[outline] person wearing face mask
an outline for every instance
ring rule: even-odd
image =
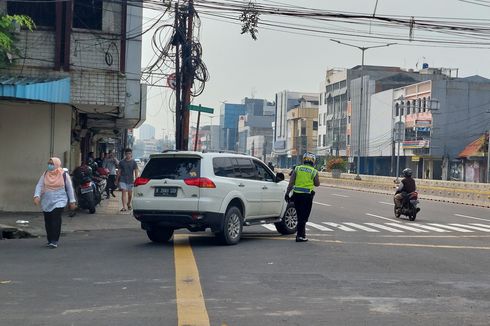
[[[48,162],[47,169],[41,176],[36,186],[33,200],[36,206],[40,205],[44,215],[45,225],[48,243],[48,247],[53,248],[57,248],[61,230],[62,218],[61,218],[64,207],[69,203],[69,208],[73,211],[76,207],[76,201],[72,184],[69,174],[64,171],[61,167],[61,163],[60,159],[56,157],[52,157]]]

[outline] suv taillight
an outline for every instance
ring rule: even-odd
[[[216,188],[216,186],[213,181],[207,178],[187,178],[189,179],[184,179],[185,184],[191,186],[195,186],[201,188]]]
[[[140,186],[142,185],[146,185],[150,180],[151,179],[147,178],[138,177],[134,182],[134,187]]]

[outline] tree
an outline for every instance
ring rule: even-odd
[[[13,61],[13,57],[20,55],[20,50],[16,47],[17,41],[15,34],[16,28],[26,28],[31,31],[35,28],[35,24],[31,18],[27,16],[23,15],[4,15],[0,15],[0,68],[4,68],[10,65]]]

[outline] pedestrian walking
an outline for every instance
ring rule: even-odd
[[[136,161],[132,157],[132,150],[128,147],[124,152],[125,158],[119,162],[119,167],[116,179],[116,183],[122,191],[122,205],[121,212],[131,210],[132,193],[134,180],[138,177],[138,167]]]
[[[96,164],[97,162],[97,167],[99,167],[99,168],[103,166],[103,161],[105,160],[106,156],[107,156],[105,152],[101,152],[99,157],[95,159]]]
[[[295,166],[294,170],[292,171],[285,197],[286,201],[293,200],[296,211],[298,220],[297,229],[296,242],[304,242],[308,241],[306,234],[306,225],[312,208],[314,193],[315,195],[314,188],[320,186],[318,171],[314,168],[316,160],[316,158],[314,154],[308,152],[303,155],[303,164]],[[293,191],[293,197],[288,197],[291,190]]]
[[[116,176],[117,172],[116,171],[116,167],[118,166],[119,162],[115,157],[113,151],[110,151],[104,160],[102,166],[107,169],[109,170],[108,183],[108,184],[106,188],[106,197],[109,198],[109,193],[114,197],[115,197],[114,190],[116,190]]]
[[[61,167],[61,163],[60,159],[56,157],[52,157],[48,162],[47,169],[40,177],[35,189],[34,198],[34,204],[38,206],[40,205],[44,215],[45,227],[47,235],[48,247],[53,248],[57,248],[61,232],[62,217],[62,213],[68,202],[70,210],[74,210],[76,201],[70,177]]]

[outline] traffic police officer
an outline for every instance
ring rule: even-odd
[[[318,172],[314,167],[316,159],[314,154],[308,152],[303,155],[303,164],[295,167],[292,173],[285,197],[286,201],[293,200],[296,210],[298,220],[296,242],[304,242],[308,241],[305,234],[306,222],[307,222],[312,208],[314,192],[314,187],[320,185]],[[293,191],[293,195],[290,199],[289,194],[292,189]]]

